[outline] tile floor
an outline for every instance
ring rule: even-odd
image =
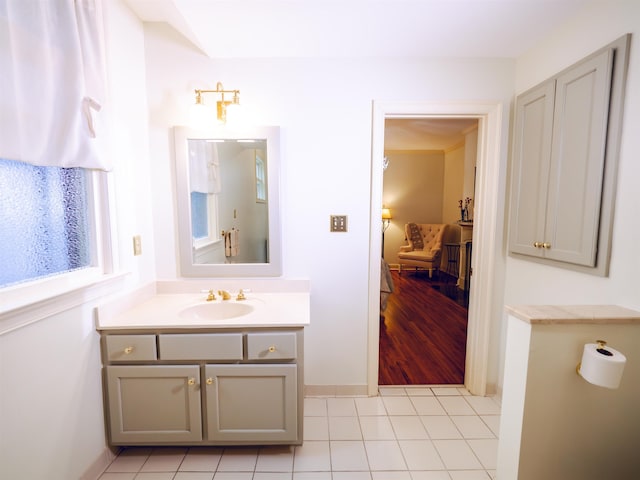
[[[154,448],[140,447],[124,449],[98,480],[487,480],[495,478],[500,409],[499,404],[491,398],[471,396],[464,388],[448,387],[381,387],[379,397],[305,397],[304,442],[303,446],[240,447],[222,448],[214,447]]]

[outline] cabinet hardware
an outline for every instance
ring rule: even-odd
[[[550,249],[551,248],[551,244],[547,243],[543,243],[542,246],[542,247],[546,249]]]
[[[276,351],[276,347],[272,345],[272,347],[271,345],[268,349],[268,350],[271,354],[272,353]]]
[[[539,248],[541,247],[541,243],[539,242],[534,242],[533,245],[535,248]]]
[[[132,353],[134,348],[131,346],[124,348],[124,353],[128,355]]]
[[[188,385],[193,386],[191,385],[195,385],[195,378],[189,378],[188,381]]]
[[[213,379],[210,377],[209,376],[206,380],[206,384],[208,385],[212,385],[213,383]]]

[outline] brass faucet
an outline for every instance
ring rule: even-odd
[[[209,301],[214,301],[216,298],[213,289],[209,289],[208,291],[208,295],[206,299],[206,301],[211,302]]]
[[[241,300],[245,300],[246,298],[245,293],[244,295],[243,289],[240,289],[237,295],[236,300],[240,301]]]
[[[219,290],[218,293],[218,295],[220,295],[223,301],[224,300],[229,300],[231,297],[228,291],[223,290]]]

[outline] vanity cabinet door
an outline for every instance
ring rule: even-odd
[[[301,441],[298,434],[297,364],[235,364],[233,365],[206,365],[205,370],[206,385],[205,390],[207,436],[209,441],[244,442],[249,441],[255,443],[286,442],[297,443]]]
[[[201,396],[200,387],[200,368],[196,365],[155,365],[151,366],[106,366],[106,374],[109,426],[111,444],[118,445],[148,444],[172,442],[190,442],[202,440]]]

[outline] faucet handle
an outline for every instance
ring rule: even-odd
[[[206,293],[208,294],[206,300],[207,301],[214,301],[216,298],[213,289],[210,289],[206,290],[201,290],[201,293]]]
[[[236,300],[245,300],[246,298],[245,294],[244,293],[243,289],[240,289],[237,295]]]

